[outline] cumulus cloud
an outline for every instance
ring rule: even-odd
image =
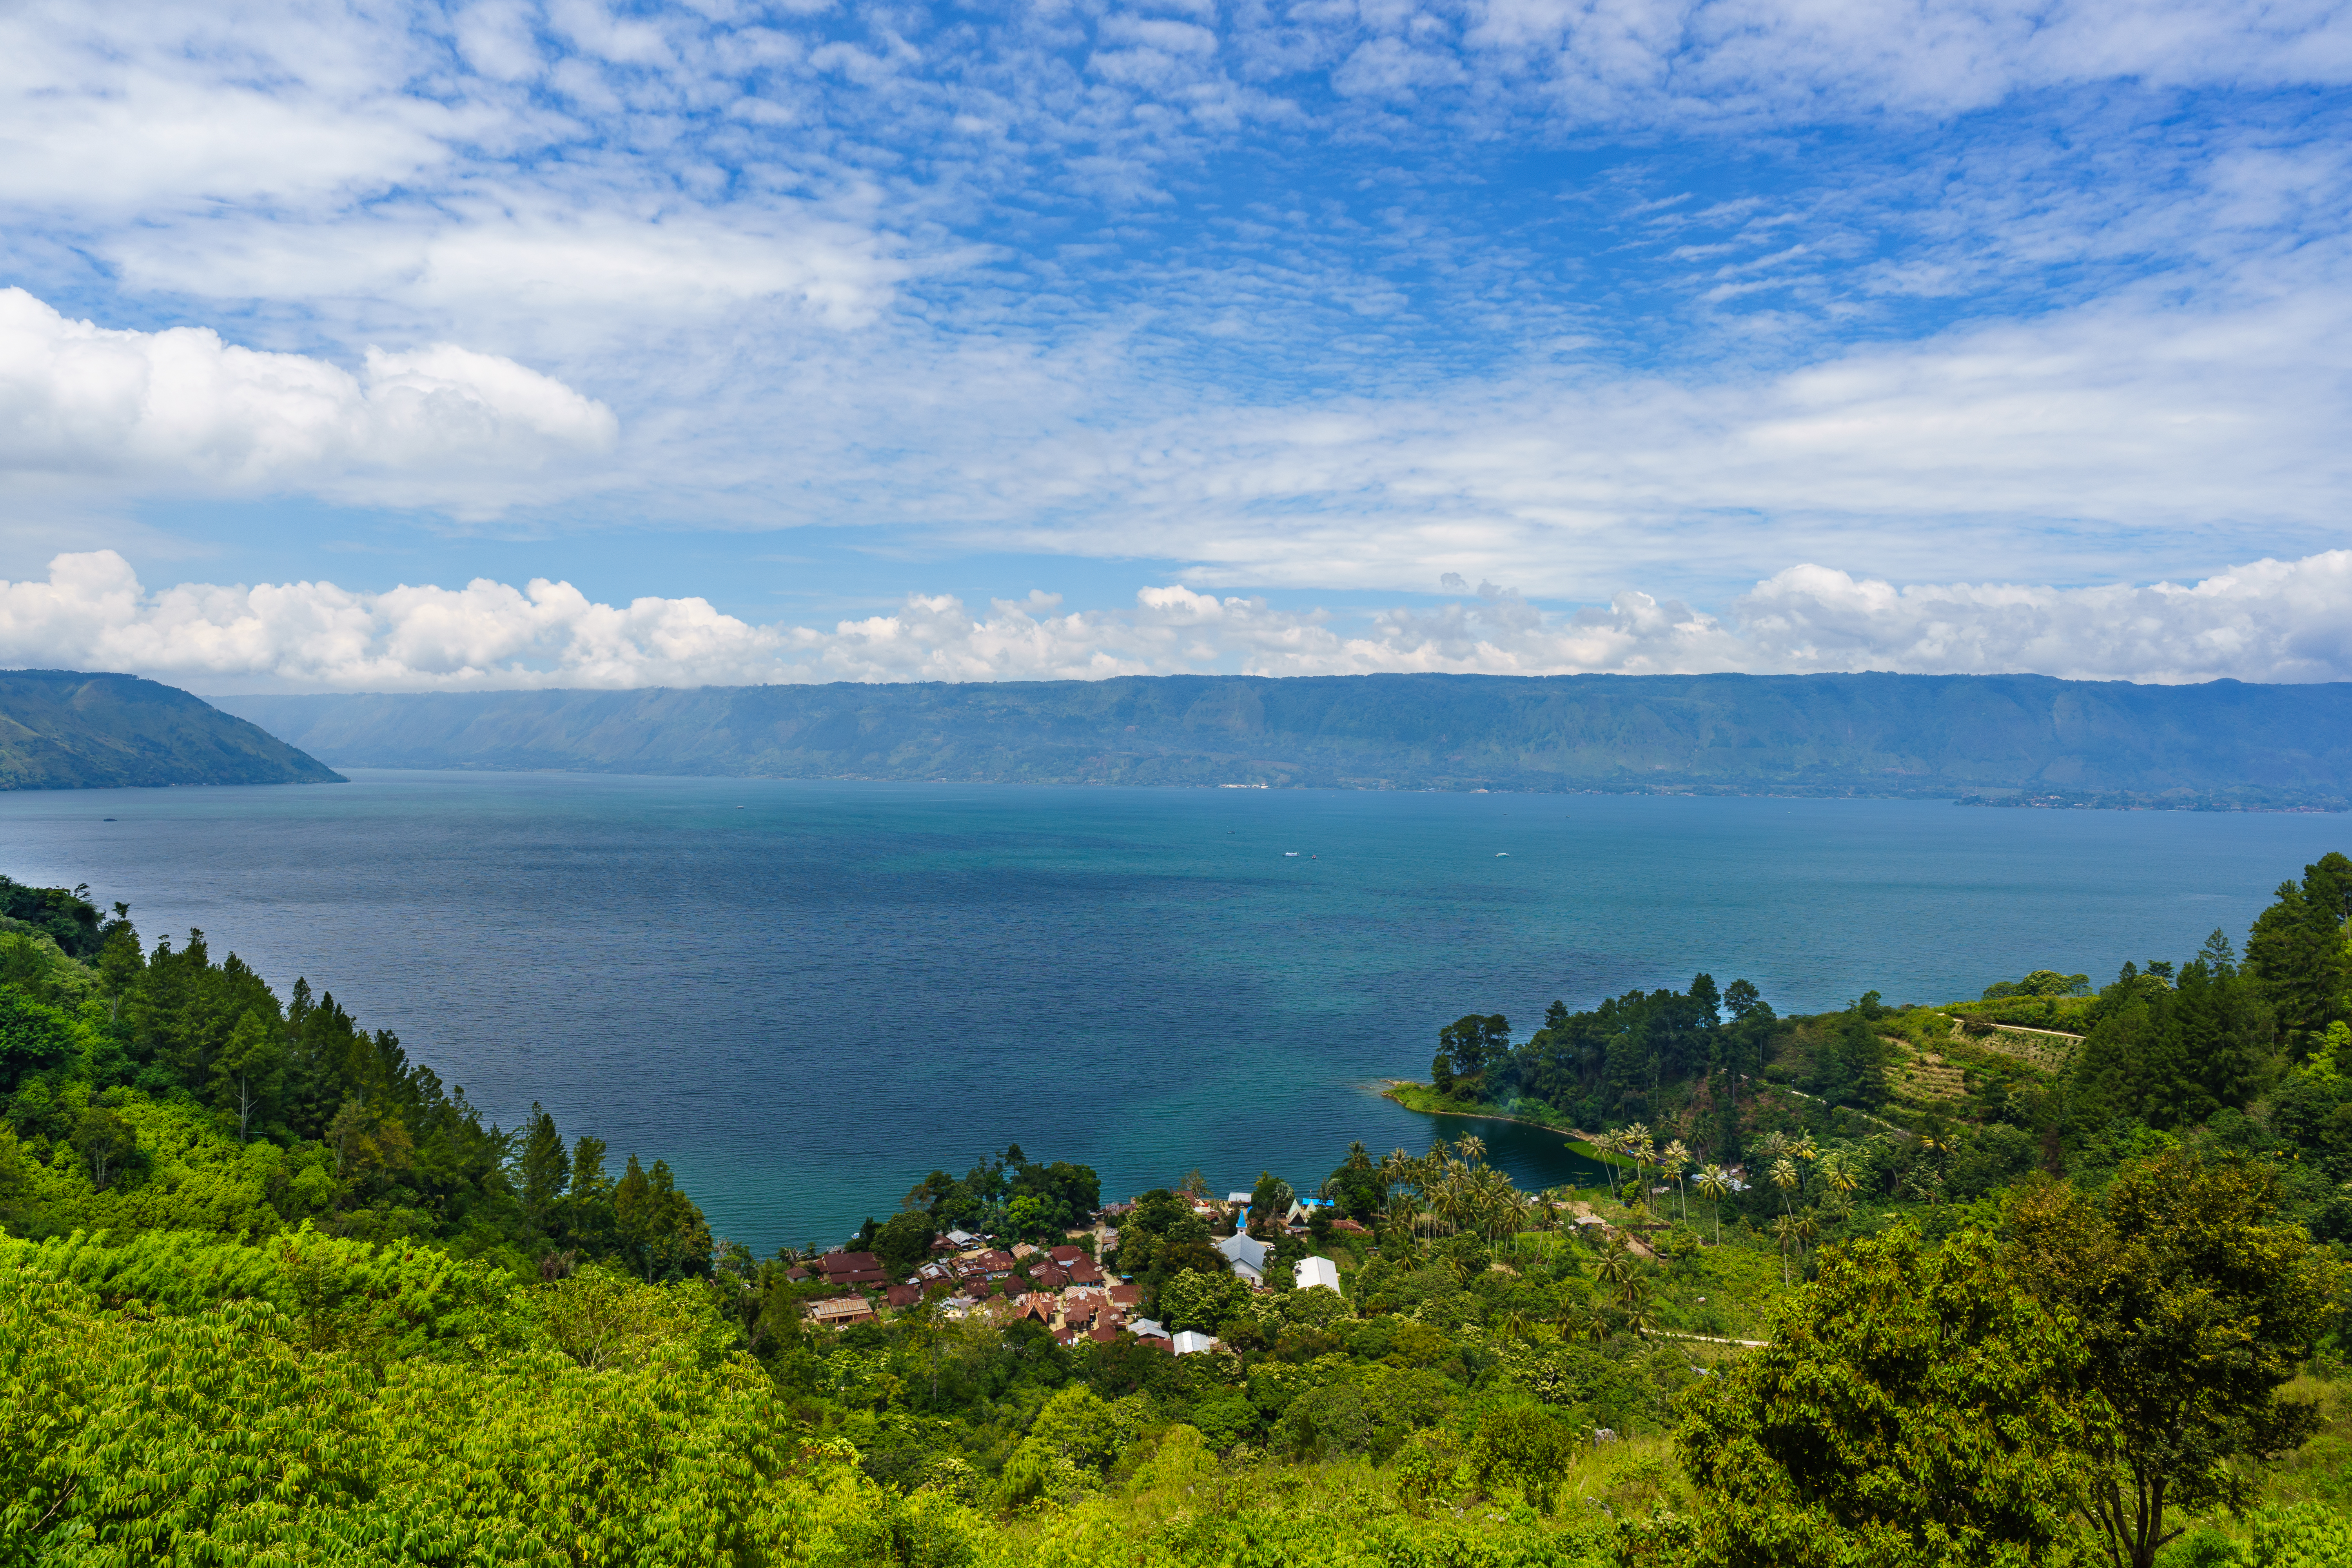
[[[325,583],[226,586],[189,584],[150,594],[121,555],[107,551],[58,555],[47,580],[0,584],[0,660],[131,670],[208,690],[449,690],[830,681],[1039,679],[1225,670],[1280,676],[1431,671],[1522,674],[1895,670],[1915,673],[2034,672],[2098,679],[2305,681],[2352,679],[2352,551],[2250,564],[2186,585],[1890,584],[1814,565],[1793,566],[1759,584],[1720,617],[1636,592],[1567,614],[1549,613],[1491,584],[1446,605],[1379,612],[1352,627],[1327,610],[1295,611],[1177,586],[1146,587],[1120,612],[1064,611],[1054,595],[993,602],[978,614],[951,595],[909,595],[896,611],[822,627],[748,623],[698,598],[639,598],[623,606],[593,602],[571,584],[537,578],[522,588],[487,580],[362,595]]]
[[[404,354],[369,347],[359,375],[321,359],[231,345],[208,328],[117,331],[67,318],[21,289],[0,289],[0,473],[91,476],[107,480],[240,490],[295,487],[446,500],[478,498],[480,481],[535,473],[554,461],[608,449],[618,433],[612,412],[560,383],[505,359],[444,343]]]

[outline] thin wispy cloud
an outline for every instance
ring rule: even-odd
[[[542,542],[551,583],[591,562],[614,581],[679,528],[741,535],[823,524],[909,558],[908,604],[956,597],[960,558],[1113,563],[1221,605],[1276,595],[1423,595],[1444,572],[1510,584],[1549,637],[1610,605],[1693,604],[1672,658],[1796,668],[1749,609],[1802,563],[1864,583],[2014,583],[2026,595],[2238,579],[2233,563],[2326,558],[2352,495],[2339,433],[2352,418],[2352,133],[2338,90],[2352,73],[2352,5],[1380,4],[1035,4],[986,16],[950,6],[485,1],[479,5],[22,5],[0,19],[0,468],[16,493],[5,568],[35,579],[59,546],[179,540],[254,581],[223,501],[293,497],[397,521],[440,583],[469,582],[468,542],[520,531]],[[1181,659],[1150,608],[1119,599],[1029,617],[1130,630],[1011,636],[940,657],[960,678]],[[2286,650],[2313,613],[2235,589],[2230,604],[2288,627],[2230,664],[2118,637],[2048,652],[2115,675],[2334,668]],[[1353,638],[1411,668],[1419,636],[1296,609],[1274,652],[1226,639],[1208,659],[1343,658]],[[2025,658],[2012,631],[1864,638],[1891,660]],[[790,583],[712,582],[719,618],[785,637],[760,604]],[[578,678],[738,666],[617,654]],[[1497,634],[1496,658],[1588,658]],[[832,669],[775,644],[741,668]]]

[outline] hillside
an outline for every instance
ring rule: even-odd
[[[1674,789],[1726,792],[2015,795],[2157,804],[2343,805],[2352,772],[2352,685],[2154,687],[2018,677],[1863,675],[1521,678],[1428,675],[1278,679],[1194,676],[1064,682],[870,685],[447,694],[222,697],[220,705],[340,765],[600,771],[657,773],[1188,784],[1255,784],[1384,788]]]
[[[222,711],[185,691],[127,675],[50,670],[0,671],[0,790],[342,782],[340,775],[243,718]]]

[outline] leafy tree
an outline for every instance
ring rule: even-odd
[[[2087,995],[2091,990],[2087,974],[2063,974],[2048,969],[2032,971],[2018,982],[1998,981],[1982,991],[1983,999],[1990,1000],[2015,997],[2067,997]]]
[[[1162,1318],[1171,1327],[1213,1331],[1251,1298],[1249,1288],[1242,1279],[1229,1273],[1207,1273],[1188,1269],[1171,1279],[1160,1293],[1159,1304]]]
[[[699,1211],[677,1187],[667,1163],[659,1159],[646,1171],[633,1153],[627,1160],[625,1173],[613,1189],[612,1205],[623,1257],[640,1278],[652,1281],[710,1272],[713,1237]]]
[[[214,1063],[213,1090],[215,1102],[236,1117],[239,1142],[248,1139],[255,1113],[273,1105],[285,1068],[285,1044],[278,1019],[257,1009],[248,1010],[238,1021]]]
[[[2352,858],[2332,852],[2306,868],[2303,880],[2282,883],[2274,902],[2257,918],[2248,942],[2245,964],[2258,981],[2275,1018],[2279,1038],[2295,1058],[2302,1059],[2332,1022],[2352,1018],[2352,952],[2347,946],[2347,916],[2352,916]]]
[[[538,1101],[534,1101],[527,1117],[517,1167],[520,1183],[519,1194],[527,1222],[542,1232],[549,1228],[555,1205],[571,1182],[570,1161],[553,1119]]]
[[[1440,1029],[1438,1056],[1451,1068],[1451,1076],[1457,1079],[1475,1080],[1468,1085],[1468,1092],[1476,1092],[1490,1068],[1507,1061],[1510,1052],[1510,1033],[1507,1018],[1500,1014],[1489,1016],[1467,1015]]]
[[[936,1231],[929,1214],[915,1210],[905,1210],[877,1228],[871,1247],[894,1275],[903,1275],[919,1266],[929,1254]]]
[[[2147,1568],[2179,1530],[2165,1528],[2168,1510],[2244,1507],[2252,1485],[2240,1460],[2270,1457],[2301,1444],[2317,1421],[2312,1405],[2280,1396],[2319,1336],[2336,1319],[2341,1268],[2298,1226],[2280,1220],[2279,1174],[2268,1165],[2242,1160],[2210,1163],[2177,1150],[2126,1167],[2102,1194],[2085,1194],[2047,1181],[2021,1187],[2009,1207],[2012,1260],[2021,1276],[2077,1323],[2084,1353],[2074,1374],[2083,1406],[2103,1417],[2087,1435],[2086,1510],[2116,1563]]]
[[[2069,1443],[2080,1425],[2063,1393],[2083,1352],[2063,1323],[2027,1294],[1988,1236],[1970,1230],[1932,1251],[1906,1228],[1824,1254],[1819,1278],[1788,1307],[1772,1343],[1733,1364],[1688,1395],[1676,1445],[1701,1498],[1699,1562],[1732,1568],[1867,1564],[1876,1567],[2047,1563],[2068,1534]]]
[[[1388,1203],[1388,1181],[1361,1142],[1351,1142],[1344,1161],[1326,1180],[1318,1194],[1330,1199],[1343,1216],[1369,1225],[1375,1223]]]
[[[74,1034],[70,1022],[60,1010],[36,1000],[17,984],[0,985],[0,1093],[14,1093],[21,1081],[36,1073],[64,1065],[74,1047]]]

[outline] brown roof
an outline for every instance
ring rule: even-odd
[[[1067,1267],[1068,1279],[1073,1283],[1091,1285],[1101,1283],[1105,1277],[1094,1260],[1083,1258]]]
[[[824,1254],[818,1261],[828,1279],[835,1282],[866,1283],[881,1284],[886,1277],[880,1259],[870,1252],[836,1252]]]
[[[910,1306],[921,1300],[923,1294],[922,1286],[908,1283],[890,1286],[887,1293],[887,1303],[894,1310]]]
[[[1141,1292],[1139,1286],[1127,1283],[1114,1283],[1109,1286],[1108,1293],[1111,1301],[1123,1306],[1139,1304]]]
[[[1084,1249],[1074,1245],[1066,1245],[1051,1248],[1048,1255],[1054,1262],[1066,1268],[1080,1258],[1088,1256]]]
[[[1070,1276],[1062,1269],[1049,1263],[1032,1268],[1030,1278],[1040,1290],[1058,1291],[1069,1282]]]
[[[1119,1330],[1108,1324],[1102,1324],[1092,1330],[1088,1336],[1094,1342],[1107,1344],[1116,1342]]]

